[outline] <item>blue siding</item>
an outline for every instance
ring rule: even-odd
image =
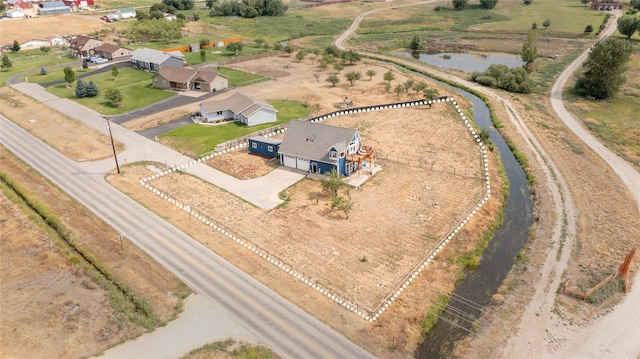
[[[255,153],[273,158],[276,157],[277,153],[279,149],[279,144],[267,143],[259,141],[260,140],[249,139],[249,152]],[[271,147],[271,151],[269,150]]]

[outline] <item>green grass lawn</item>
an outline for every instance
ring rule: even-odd
[[[228,78],[229,86],[243,86],[259,82],[268,80],[270,78],[259,75],[257,75],[247,72],[224,67],[222,67],[216,71]]]
[[[101,94],[92,98],[77,98],[72,94],[75,89],[75,84],[70,88],[66,88],[66,83],[49,87],[47,91],[61,98],[68,98],[96,111],[105,115],[114,115],[130,111],[148,105],[175,95],[175,94],[158,89],[151,88],[151,78],[154,73],[127,68],[119,69],[119,75],[115,80],[110,71],[85,78],[82,80],[86,82],[92,81],[97,85],[101,92]],[[123,98],[123,107],[112,107],[109,101],[106,100],[102,94],[108,88],[117,88],[122,92]]]
[[[9,69],[0,71],[0,86],[5,86],[8,79],[13,76],[25,71],[32,70],[34,71],[26,75],[30,82],[32,77],[40,76],[40,68],[58,65],[59,63],[64,64],[70,63],[78,60],[70,56],[66,53],[61,52],[45,54],[39,50],[32,50],[28,51],[20,51],[16,53],[11,52],[7,52],[7,55],[12,62],[12,67]],[[20,81],[24,81],[23,77]]]
[[[305,118],[311,113],[310,109],[295,101],[268,101],[278,111],[277,118],[277,122],[248,127],[244,124],[232,123],[214,126],[208,125],[191,124],[166,133],[160,136],[166,144],[184,153],[199,156],[205,155],[213,151],[217,145],[279,124],[287,123],[293,119]]]
[[[576,116],[580,118],[591,131],[596,136],[615,152],[633,164],[636,168],[640,170],[640,122],[638,113],[640,108],[640,49],[636,48],[635,54],[628,64],[628,68],[625,74],[626,81],[617,97],[604,101],[591,101],[577,96],[570,90],[566,92],[565,99],[568,103],[568,107]]]
[[[64,67],[56,67],[47,69],[47,74],[43,75],[41,73],[41,69],[36,69],[31,72],[27,74],[29,82],[37,83],[41,83],[50,82],[58,80],[64,80]],[[72,66],[72,67],[76,73],[76,76],[82,75],[93,72],[93,71],[98,70],[94,68],[82,69],[76,66]]]
[[[585,6],[579,1],[575,0],[534,0],[531,5],[525,6],[522,1],[503,1],[498,2],[494,10],[497,13],[509,18],[508,20],[483,24],[477,27],[482,30],[497,30],[520,31],[529,29],[534,21],[537,23],[539,29],[542,29],[542,24],[546,19],[550,19],[551,24],[547,31],[582,34],[586,26],[590,24],[594,27],[593,37],[604,18],[604,12],[590,10],[590,3]]]

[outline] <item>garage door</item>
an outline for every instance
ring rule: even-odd
[[[309,169],[309,160],[305,159],[302,159],[298,158],[297,163],[297,168],[301,170],[308,171]]]
[[[287,167],[296,168],[296,161],[295,157],[284,155],[284,166]]]

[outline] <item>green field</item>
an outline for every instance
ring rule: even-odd
[[[232,123],[216,126],[191,124],[166,133],[160,136],[166,144],[184,153],[198,156],[202,156],[213,151],[217,145],[267,128],[288,122],[293,119],[298,119],[307,117],[310,113],[310,109],[295,101],[268,101],[278,111],[277,118],[277,122],[248,127],[244,124]]]
[[[223,67],[217,70],[217,71],[228,78],[228,82],[229,86],[244,86],[264,81],[269,80],[269,78],[262,76],[253,74],[246,72],[228,68]]]
[[[112,75],[110,71],[81,79],[86,82],[92,81],[97,85],[101,92],[98,96],[90,98],[76,98],[73,93],[75,89],[75,84],[69,88],[66,87],[66,83],[49,87],[47,91],[59,97],[71,99],[82,105],[92,109],[104,115],[115,115],[130,111],[165,99],[175,95],[175,94],[162,90],[151,88],[151,78],[154,73],[127,68],[119,69],[119,74],[116,79]],[[123,107],[113,107],[102,95],[107,88],[117,88],[122,92],[123,98]]]
[[[59,51],[46,54],[38,50],[30,50],[28,51],[20,51],[16,53],[8,51],[6,54],[12,62],[12,66],[9,70],[0,70],[0,86],[5,86],[8,79],[22,72],[33,70],[32,73],[25,75],[28,79],[36,74],[40,77],[40,68],[43,67],[55,66],[61,64],[66,64],[77,61],[77,59],[70,56],[65,52]],[[25,81],[22,77],[20,81]]]

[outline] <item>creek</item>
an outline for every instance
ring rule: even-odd
[[[500,133],[492,126],[489,109],[481,99],[466,91],[443,84],[472,102],[473,118],[480,129],[488,129],[491,140],[498,151],[510,185],[504,211],[504,220],[502,226],[496,230],[493,238],[484,252],[477,270],[468,272],[466,278],[458,283],[449,303],[441,313],[436,325],[432,328],[420,348],[418,359],[445,358],[451,355],[455,342],[463,338],[476,328],[481,329],[484,324],[480,318],[482,309],[490,302],[491,298],[511,270],[515,258],[526,243],[530,227],[533,223],[533,201],[527,185],[526,175]],[[492,193],[498,193],[500,189],[494,188]]]

